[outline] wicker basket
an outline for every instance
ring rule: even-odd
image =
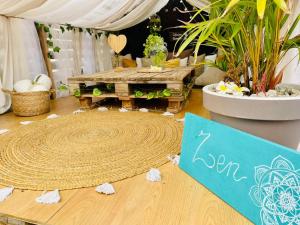
[[[38,92],[23,92],[25,93],[10,92],[12,99],[12,106],[14,114],[18,116],[36,116],[41,114],[48,113],[50,110],[50,92],[46,91],[42,91]]]

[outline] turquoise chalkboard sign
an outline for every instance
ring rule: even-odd
[[[271,225],[300,225],[300,154],[296,151],[215,122],[204,119],[192,114],[186,114],[181,157],[180,166],[184,171],[217,195],[226,202],[250,220],[256,224]]]

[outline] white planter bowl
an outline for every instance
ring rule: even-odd
[[[203,105],[210,111],[212,119],[216,121],[261,137],[294,149],[300,149],[300,96],[294,97],[258,97],[236,96],[221,94],[212,91],[216,84],[214,84],[203,87]]]

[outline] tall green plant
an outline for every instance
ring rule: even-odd
[[[276,67],[288,50],[296,47],[300,52],[300,35],[292,38],[292,34],[300,20],[299,14],[291,24],[287,25],[289,17],[289,5],[288,1],[282,0],[211,0],[211,4],[207,7],[210,9],[210,16],[207,20],[203,17],[203,22],[195,23],[185,23],[182,27],[186,29],[185,36],[187,36],[186,40],[180,39],[181,43],[178,53],[179,54],[192,42],[195,46],[195,56],[198,52],[201,45],[206,45],[215,47],[219,49],[220,55],[215,65],[226,72],[229,79],[233,81],[238,85],[243,85],[251,88],[253,93],[264,91],[272,88],[281,81],[283,70],[276,74]],[[194,16],[200,15],[203,9],[199,9]],[[240,83],[240,76],[244,77],[244,84]],[[288,30],[282,35],[284,29]]]

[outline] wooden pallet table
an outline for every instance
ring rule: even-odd
[[[95,98],[99,99],[112,98],[116,98],[122,101],[122,107],[129,109],[134,109],[134,100],[137,98],[146,99],[146,96],[138,97],[134,96],[134,91],[147,87],[147,91],[155,91],[165,89],[169,89],[171,92],[171,96],[165,97],[168,101],[168,106],[167,111],[174,113],[176,113],[180,111],[194,84],[195,78],[194,67],[179,67],[177,68],[167,69],[163,72],[153,72],[146,69],[125,69],[119,72],[113,71],[104,72],[90,75],[76,76],[68,78],[68,82],[72,94],[76,89],[80,90],[81,95],[80,95],[79,100],[82,108],[88,108],[92,107],[92,99]],[[93,96],[92,91],[93,87],[105,87],[105,84],[112,84],[114,87],[113,91],[108,92],[99,88],[103,93],[97,97]]]

